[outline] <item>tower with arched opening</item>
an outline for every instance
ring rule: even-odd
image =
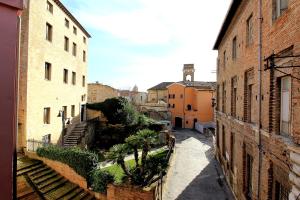
[[[194,79],[194,74],[195,70],[194,68],[194,64],[184,64],[183,73],[183,79],[184,83],[186,81],[192,81],[193,83]],[[190,79],[187,78],[190,77]]]

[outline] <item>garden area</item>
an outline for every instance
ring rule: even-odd
[[[55,146],[42,147],[37,150],[37,155],[49,159],[61,162],[66,164],[73,169],[78,174],[85,178],[90,189],[96,192],[106,194],[108,184],[119,185],[127,185],[136,186],[142,188],[148,186],[157,181],[160,174],[164,173],[167,168],[172,149],[168,148],[166,141],[161,141],[160,131],[163,129],[161,125],[139,113],[123,98],[113,98],[102,103],[89,105],[89,108],[98,109],[104,114],[107,119],[105,126],[100,129],[101,131],[94,133],[93,141],[90,141],[90,149],[71,148],[67,148]]]

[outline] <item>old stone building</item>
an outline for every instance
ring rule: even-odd
[[[299,199],[300,189],[300,144],[300,117],[298,113],[300,109],[300,72],[299,68],[300,64],[300,1],[296,0],[233,0],[213,48],[218,51],[217,73],[216,140],[216,155],[222,166],[227,179],[238,199],[272,199],[277,200],[288,199],[292,200]]]
[[[202,125],[212,123],[214,120],[213,109],[212,104],[212,100],[214,96],[214,92],[215,82],[206,82],[194,81],[194,74],[195,70],[193,64],[185,64],[183,70],[183,81],[177,82],[167,86],[168,92],[168,108],[171,114],[171,122],[174,127],[183,128],[196,128],[196,124],[200,124]],[[190,79],[187,77],[190,76]]]
[[[171,85],[174,82],[163,82],[153,87],[148,89],[148,103],[159,103],[159,101],[163,101],[163,102],[167,103],[168,99],[168,91],[167,86]]]
[[[59,0],[28,0],[27,4],[22,16],[21,39],[20,82],[20,91],[18,125],[18,148],[26,147],[26,139],[42,140],[55,143],[60,138],[62,129],[62,123],[76,118],[79,123],[79,115],[84,116],[84,106],[86,102],[87,87],[86,86],[88,62],[88,44],[89,34],[76,19]],[[62,114],[64,110],[64,122],[62,122],[62,117],[58,117],[58,113]]]
[[[87,102],[89,103],[93,103],[102,102],[110,98],[118,97],[118,90],[110,86],[101,84],[102,83],[95,82],[97,83],[89,83],[88,86],[88,91]]]

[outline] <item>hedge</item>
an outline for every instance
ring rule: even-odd
[[[53,160],[59,161],[66,164],[72,168],[80,175],[87,179],[89,182],[90,180],[90,174],[96,167],[98,162],[98,158],[97,154],[77,148],[64,148],[56,146],[50,146],[46,147],[42,147],[37,149],[37,154],[38,156],[47,158]]]
[[[99,169],[95,170],[92,173],[91,179],[93,191],[97,192],[106,193],[107,189],[107,185],[114,182],[114,177],[111,173],[107,171],[103,171]]]

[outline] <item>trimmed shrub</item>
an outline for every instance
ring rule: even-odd
[[[94,170],[92,173],[91,179],[93,191],[102,193],[106,193],[107,189],[107,185],[114,182],[114,176],[107,171],[103,171],[98,169],[99,170]]]
[[[96,168],[98,162],[98,158],[97,154],[88,151],[82,150],[79,148],[63,148],[56,146],[49,146],[47,147],[42,147],[37,149],[37,154],[38,156],[47,158],[52,160],[59,161],[66,164],[76,171],[77,173],[87,179],[88,183],[90,181],[89,177],[92,170]]]

